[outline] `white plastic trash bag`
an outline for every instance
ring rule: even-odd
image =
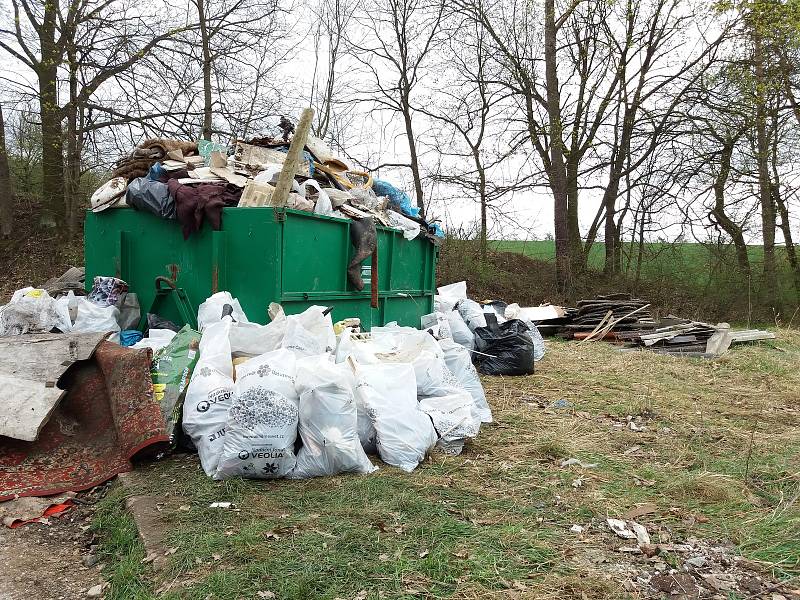
[[[0,336],[17,335],[32,333],[46,333],[55,328],[62,332],[70,332],[71,326],[68,311],[64,311],[62,306],[48,294],[46,290],[28,287],[16,291],[9,302],[4,306],[0,307]]]
[[[472,397],[467,393],[460,392],[442,396],[420,398],[419,403],[420,409],[430,417],[439,437],[445,442],[477,437],[481,421],[474,409],[475,403]]]
[[[475,403],[481,422],[490,423],[494,420],[478,374],[471,360],[471,353],[455,341],[446,339],[439,342],[444,354],[445,363],[460,385],[469,392]]]
[[[329,354],[301,359],[298,363],[298,369],[296,389],[300,395],[300,406],[298,431],[303,444],[297,455],[297,465],[290,476],[294,478],[306,478],[336,474],[341,472],[370,473],[378,469],[368,459],[361,445],[358,430],[358,413],[353,392],[354,375],[347,365],[333,363]]]
[[[77,309],[77,315],[71,331],[76,333],[105,332],[120,332],[119,322],[120,312],[116,306],[112,305],[103,307],[96,304],[84,297],[76,297]]]
[[[329,196],[321,187],[318,182],[312,179],[310,179],[299,185],[300,190],[299,194],[304,199],[311,200],[308,188],[310,187],[316,189],[317,198],[315,202],[313,213],[328,216],[335,216],[332,204]]]
[[[359,365],[350,360],[355,370],[356,380],[355,396],[357,402],[362,404],[372,420],[377,434],[376,444],[378,453],[383,461],[409,472],[414,470],[424,459],[428,451],[434,446],[438,439],[430,418],[420,410],[417,400],[414,368],[409,364],[389,364]]]
[[[434,297],[434,311],[437,312],[447,313],[450,311],[454,310],[455,303],[441,297],[440,295],[436,294]]]
[[[403,231],[403,235],[406,240],[413,240],[421,233],[420,225],[416,222],[401,214],[391,209],[386,211],[391,226],[399,229]]]
[[[226,305],[230,306],[232,311],[231,315],[234,321],[239,322],[248,322],[248,319],[241,306],[238,299],[232,297],[230,293],[226,291],[222,291],[214,294],[201,304],[198,310],[198,328],[200,332],[203,332],[206,326],[221,321],[223,317],[224,310]]]
[[[453,375],[448,369],[444,360],[444,354],[437,340],[424,331],[410,329],[410,332],[404,332],[396,335],[396,347],[387,352],[380,352],[375,355],[380,362],[389,363],[410,363],[414,369],[418,396],[442,396],[457,392],[460,386]]]
[[[200,357],[194,370],[187,390],[183,408],[183,430],[192,440],[198,451],[202,467],[207,475],[212,476],[216,473],[225,438],[228,413],[234,394],[233,369],[229,336],[232,322],[229,316],[223,320],[207,325],[203,333],[199,346]]]
[[[367,338],[356,338],[352,327],[346,327],[337,338],[337,343],[335,355],[335,362],[342,363],[352,356],[356,361],[362,364],[375,364],[380,362],[376,355],[382,352],[390,352],[396,349],[395,339],[394,335],[383,335],[373,329],[371,336]]]
[[[534,346],[534,361],[540,361],[545,356],[546,350],[544,339],[536,326],[533,322],[526,322],[532,338]]]
[[[300,314],[287,316],[286,329],[281,347],[292,351],[299,357],[320,355],[335,349],[337,345],[336,336],[334,332],[332,319],[326,307],[312,306]]]
[[[467,298],[467,285],[465,281],[455,283],[437,288],[439,299],[440,301],[450,303],[453,307],[460,301]]]
[[[485,314],[481,305],[474,301],[469,299],[463,299],[458,304],[457,309],[462,318],[472,332],[474,332],[476,328],[486,326]]]
[[[144,338],[132,346],[133,349],[141,349],[148,348],[152,349],[154,355],[160,350],[166,347],[177,334],[177,332],[167,329],[156,329],[152,328],[148,330],[148,337]]]
[[[475,345],[474,334],[464,321],[459,312],[455,310],[450,310],[446,315],[451,334],[453,340],[468,350],[473,350]]]
[[[435,312],[421,317],[421,329],[431,334],[437,339],[452,338],[452,335],[447,315],[445,313]]]
[[[214,479],[225,479],[237,476],[262,479],[284,477],[295,468],[296,462],[294,451],[299,416],[298,399],[295,387],[296,375],[296,358],[290,350],[279,349],[251,359],[236,367],[235,394],[230,407],[225,428],[224,441]]]
[[[266,325],[261,325],[256,323],[240,322],[233,324],[230,330],[230,339],[231,351],[234,357],[254,357],[280,348],[285,336],[287,324],[286,318],[281,312],[278,317]]]
[[[55,309],[58,315],[59,324],[56,327],[63,333],[68,333],[73,329],[71,308],[73,308],[76,315],[77,315],[77,304],[76,297],[73,291],[69,290],[66,295],[60,297],[55,300]]]

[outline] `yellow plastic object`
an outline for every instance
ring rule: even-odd
[[[334,324],[334,331],[337,336],[343,332],[345,328],[350,327],[356,329],[360,329],[361,321],[358,317],[352,317],[339,321]]]

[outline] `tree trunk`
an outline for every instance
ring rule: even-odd
[[[63,224],[64,202],[63,147],[61,125],[61,111],[58,103],[57,82],[57,71],[64,51],[56,45],[56,26],[58,6],[53,2],[45,2],[43,19],[39,31],[41,58],[37,70],[42,140],[42,164],[43,174],[42,183],[43,208],[41,216],[41,225],[55,227]]]
[[[545,0],[544,23],[544,40],[546,99],[549,123],[550,143],[550,164],[549,181],[554,200],[554,222],[556,265],[556,283],[562,293],[569,293],[571,286],[571,250],[572,237],[570,233],[570,209],[567,193],[567,181],[563,148],[562,125],[560,115],[560,94],[557,70],[557,51],[555,5],[555,0]],[[577,214],[577,206],[573,206],[573,211]]]
[[[487,212],[486,179],[485,172],[481,166],[478,153],[476,151],[476,163],[479,169],[479,183],[480,205],[480,256],[482,263],[486,263],[488,248],[488,242],[487,231],[488,225]]]
[[[730,172],[732,155],[736,140],[729,138],[725,141],[722,151],[720,161],[720,169],[714,181],[713,188],[715,199],[715,204],[711,211],[711,215],[719,226],[730,236],[733,242],[736,254],[738,269],[743,276],[749,278],[751,273],[747,246],[744,239],[742,228],[731,219],[725,212],[725,190]]]
[[[798,305],[800,305],[800,263],[793,241],[788,207],[786,202],[783,198],[780,190],[781,180],[778,168],[778,137],[779,116],[776,111],[773,115],[773,133],[771,158],[773,183],[771,187],[771,191],[774,203],[780,216],[780,227],[783,234],[787,257],[793,276],[793,281]]]
[[[638,287],[641,279],[641,275],[643,260],[645,245],[644,239],[645,235],[645,222],[648,211],[643,208],[641,218],[639,225],[637,257],[635,277],[635,289],[638,293]]]
[[[408,96],[404,94],[402,100],[402,111],[405,129],[409,147],[410,159],[410,166],[414,182],[416,203],[420,210],[420,214],[424,219],[425,210],[421,174],[418,158],[416,143],[413,130],[410,103]]]
[[[76,227],[76,213],[78,209],[78,196],[80,176],[80,158],[79,143],[77,98],[78,92],[77,63],[68,50],[70,76],[69,77],[69,102],[65,108],[67,126],[66,135],[66,156],[64,178],[64,202],[69,239],[75,237]]]
[[[584,250],[581,238],[579,219],[579,203],[578,172],[579,166],[577,158],[566,161],[567,213],[567,227],[569,243],[570,263],[570,273],[573,277],[577,277],[587,269],[587,254]]]
[[[604,274],[609,275],[616,274],[617,254],[617,250],[616,242],[618,238],[615,217],[615,210],[617,191],[610,191],[610,187],[607,187],[603,200],[605,209],[604,236],[605,240]]]
[[[800,262],[798,258],[792,235],[788,208],[780,193],[779,185],[775,184],[772,188],[774,201],[781,218],[780,226],[783,233],[785,243],[787,258],[793,274],[793,281],[798,304],[800,304]]]
[[[0,233],[4,239],[8,238],[11,234],[13,221],[13,202],[9,164],[5,140],[5,135],[4,122],[2,110],[2,104],[0,104]]]
[[[206,140],[211,140],[212,128],[212,85],[211,81],[212,69],[212,61],[209,35],[206,18],[205,7],[205,0],[196,0],[196,4],[198,12],[198,20],[201,36],[201,40],[203,61],[202,65],[203,75],[203,84],[204,100],[202,138]]]
[[[761,206],[762,234],[763,242],[763,289],[766,301],[776,307],[778,303],[777,292],[777,277],[775,253],[775,239],[776,219],[774,203],[770,189],[769,154],[769,144],[767,132],[766,81],[764,62],[763,46],[760,34],[754,26],[753,33],[753,57],[755,76],[756,111],[755,120],[756,134],[759,195]]]

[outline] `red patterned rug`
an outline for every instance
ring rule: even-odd
[[[119,473],[132,470],[131,459],[159,452],[167,447],[169,439],[158,402],[154,401],[150,372],[150,352],[145,350],[132,350],[104,340],[97,348],[92,359],[74,364],[64,375],[60,386],[68,391],[35,442],[26,442],[0,436],[0,501],[19,496],[42,496],[87,489],[106,481]]]

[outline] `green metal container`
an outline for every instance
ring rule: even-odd
[[[159,276],[167,277],[184,289],[194,311],[212,293],[225,290],[237,297],[250,320],[262,323],[268,322],[267,308],[271,301],[282,304],[287,314],[297,314],[313,304],[333,306],[333,321],[359,316],[364,329],[394,321],[419,328],[420,317],[433,311],[437,248],[426,239],[405,240],[399,230],[378,226],[378,309],[371,308],[370,258],[362,264],[362,277],[366,285],[360,293],[348,282],[346,269],[354,251],[349,238],[349,220],[287,209],[281,217],[272,208],[224,208],[221,231],[212,231],[208,224],[187,240],[183,239],[180,225],[148,213],[129,209],[111,209],[98,213],[88,212],[85,224],[85,260],[87,289],[96,275],[116,276],[128,282],[131,291],[137,293],[143,313],[151,306],[156,294],[155,279]],[[159,314],[180,324],[183,320],[175,305],[167,302]]]

